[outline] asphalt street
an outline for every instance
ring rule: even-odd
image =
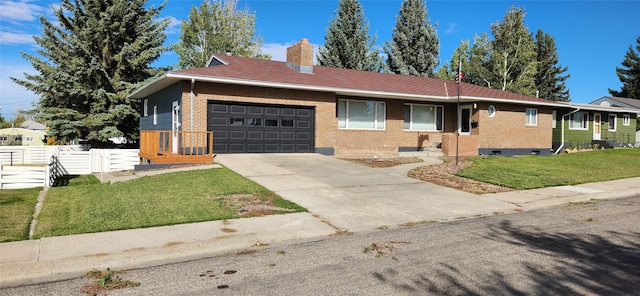
[[[138,287],[109,291],[107,295],[640,295],[640,196],[634,197],[573,203],[523,212],[429,224],[408,225],[391,229],[381,229],[349,235],[335,236],[315,241],[297,241],[284,244],[255,246],[217,257],[128,271],[121,278],[141,283]],[[82,295],[82,287],[94,280],[80,278],[72,280],[0,290],[0,295]]]

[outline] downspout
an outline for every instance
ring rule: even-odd
[[[191,79],[190,96],[190,130],[192,133],[193,129],[193,109],[194,95],[193,91],[194,89],[195,79],[193,78]]]
[[[580,108],[577,108],[577,109],[573,111],[562,116],[561,138],[561,144],[559,148],[555,151],[555,154],[558,154],[564,146],[565,140],[565,126],[564,121],[565,123],[565,117],[580,111]]]

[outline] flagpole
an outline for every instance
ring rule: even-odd
[[[460,110],[460,95],[461,65],[461,56],[459,56],[459,64],[458,73],[456,74],[457,94],[458,92],[457,99],[457,120],[456,143],[456,167],[458,166],[459,156],[459,137],[461,125]]]

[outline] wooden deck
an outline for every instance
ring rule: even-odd
[[[176,132],[163,130],[146,130],[141,132],[140,137],[140,150],[139,154],[140,160],[140,164],[165,164],[198,163],[214,163],[213,148],[213,132],[205,131],[197,131],[193,132],[185,131],[180,131]]]

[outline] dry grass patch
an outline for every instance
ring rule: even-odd
[[[504,192],[513,191],[514,189],[502,186],[492,184],[471,179],[457,176],[455,174],[464,169],[473,165],[473,162],[467,159],[459,160],[458,167],[452,159],[446,159],[443,164],[418,167],[410,171],[408,176],[414,178],[424,181],[476,194],[480,194]]]
[[[391,167],[404,164],[413,163],[423,162],[423,160],[419,158],[415,157],[393,157],[391,158],[341,158],[344,160],[352,162],[370,167],[377,168]]]

